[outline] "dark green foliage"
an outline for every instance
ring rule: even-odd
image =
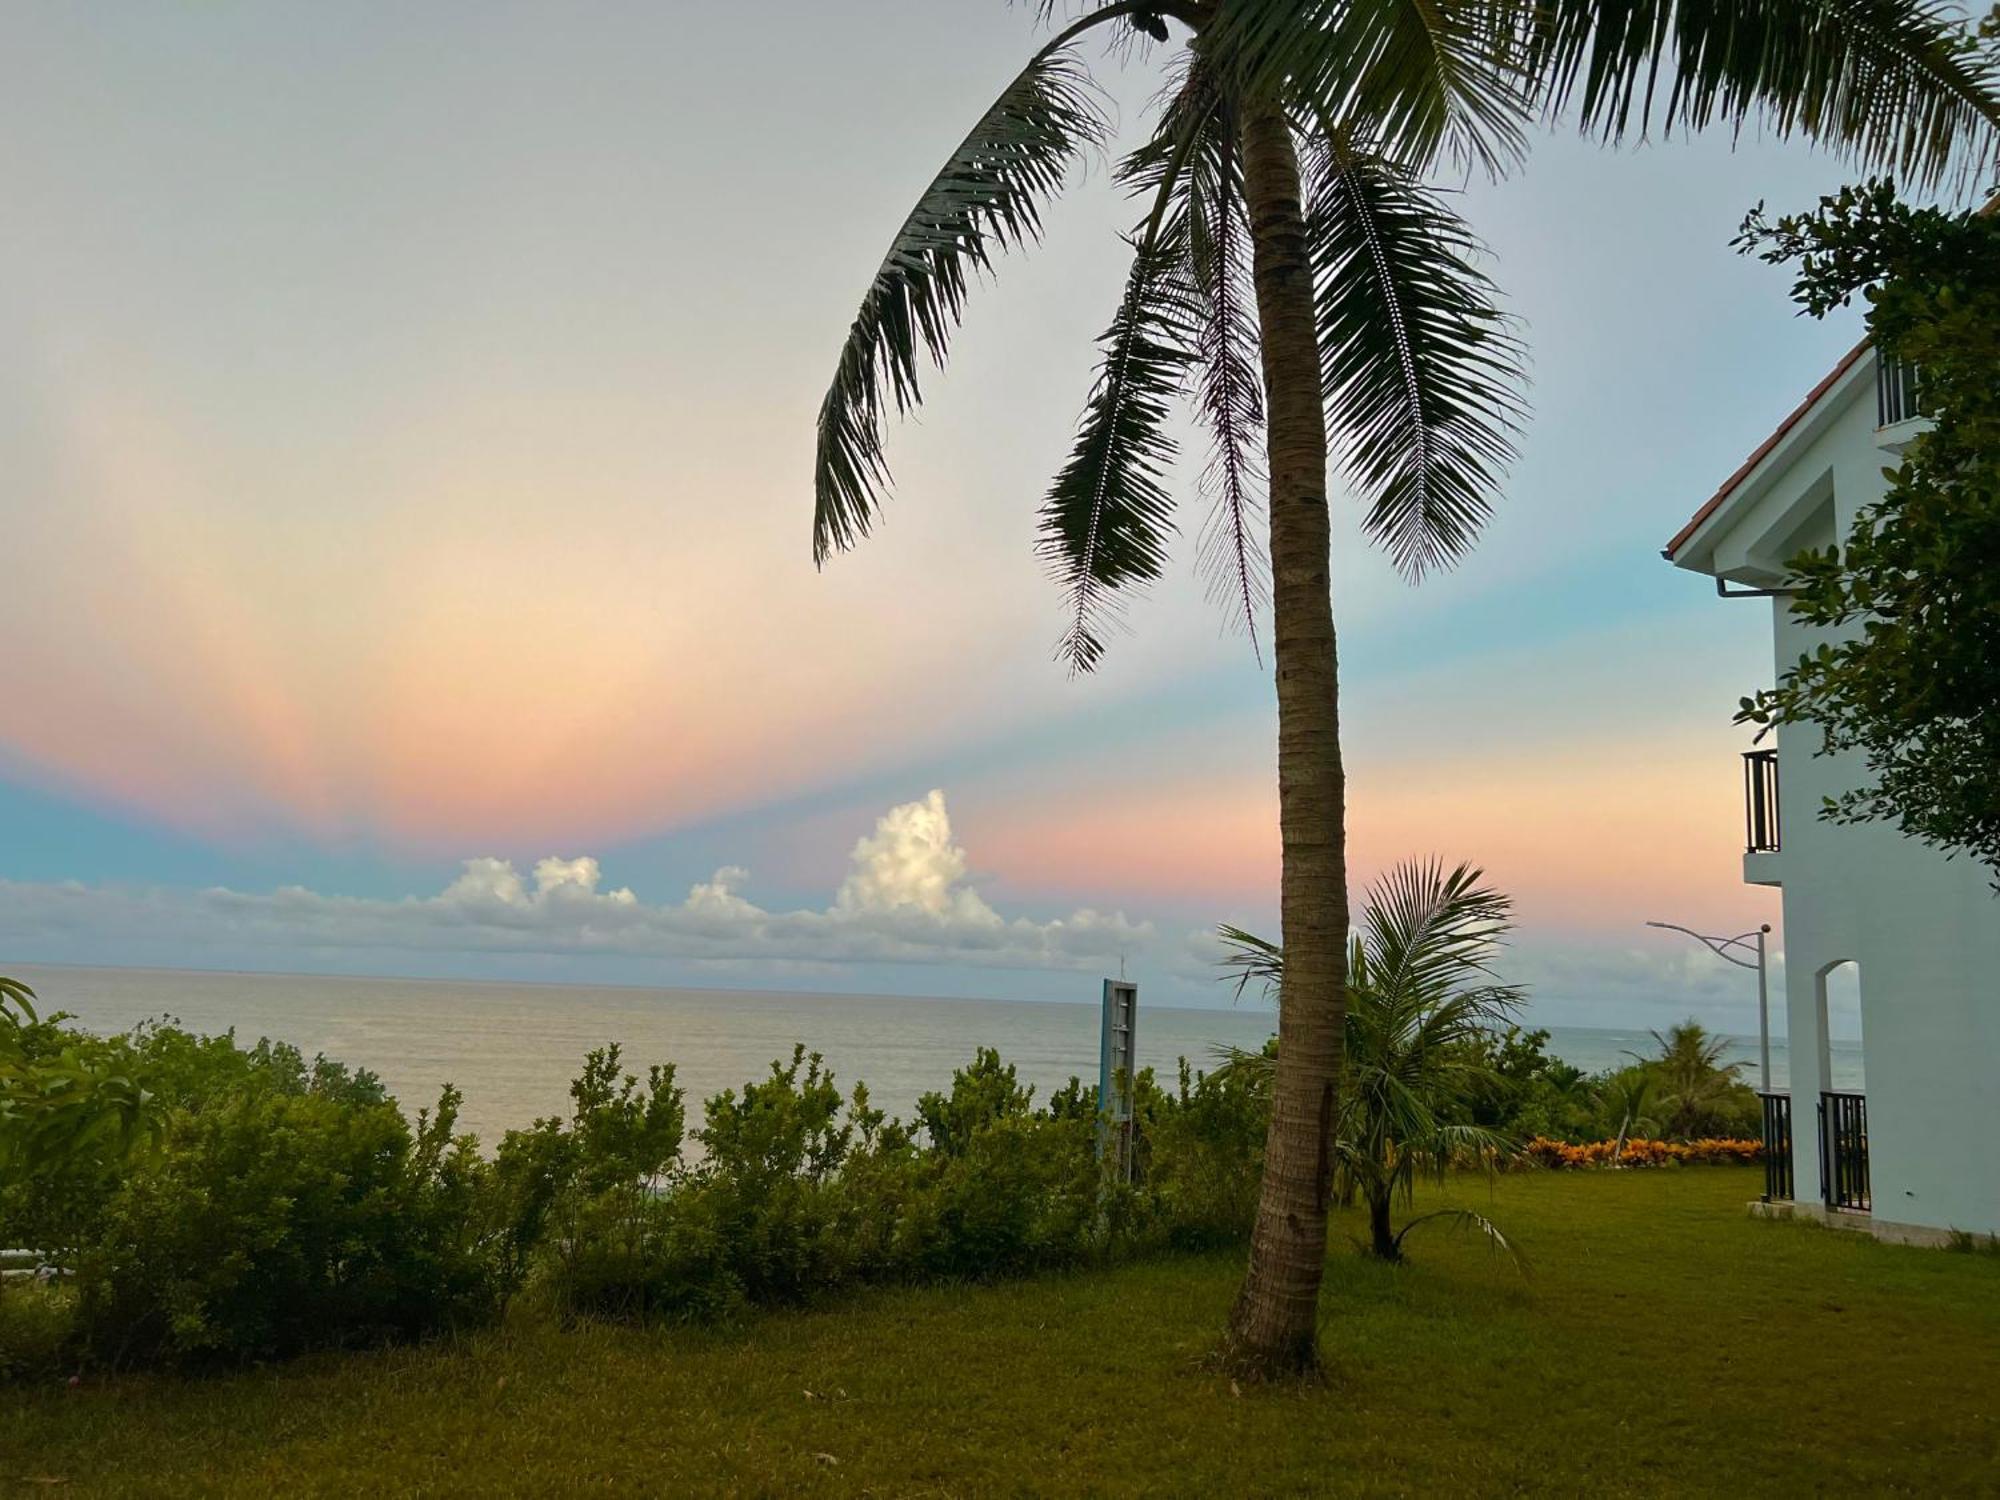
[[[1990,164],[1996,122],[1994,59],[1973,46],[1956,7],[1904,0],[1857,0],[1803,5],[1794,0],[1538,0],[1533,4],[1483,5],[1506,32],[1539,103],[1609,141],[1642,137],[1656,124],[1667,131],[1753,124],[1778,139],[1800,134],[1856,159],[1883,163],[1930,184],[1941,180],[1953,165]]]
[[[251,1089],[205,1108],[184,1110],[170,1117],[158,1148],[119,1181],[76,1259],[77,1342],[91,1356],[113,1363],[279,1357],[314,1347],[401,1338],[481,1320],[496,1310],[496,1294],[480,1219],[485,1166],[465,1142],[452,1139],[459,1097],[449,1089],[413,1133],[392,1101],[360,1103],[314,1081],[299,1090]]]
[[[922,1096],[911,1128],[887,1119],[859,1085],[845,1099],[818,1057],[798,1051],[765,1079],[709,1100],[700,1160],[672,1169],[656,1190],[554,1188],[558,1211],[546,1241],[544,1287],[569,1312],[703,1320],[754,1305],[800,1303],[859,1284],[936,1279],[982,1279],[1092,1262],[1149,1246],[1187,1247],[1238,1239],[1248,1228],[1267,1107],[1261,1096],[1225,1080],[1185,1074],[1176,1094],[1162,1093],[1147,1072],[1137,1079],[1140,1181],[1130,1186],[1106,1181],[1097,1159],[1095,1097],[1074,1079],[1042,1109],[997,1052],[982,1047],[949,1088]],[[517,1132],[502,1149],[498,1170],[503,1181],[528,1137]]]
[[[1170,405],[1185,394],[1214,439],[1203,487],[1213,507],[1198,556],[1214,587],[1253,624],[1267,565],[1251,523],[1261,502],[1261,318],[1242,268],[1248,210],[1238,157],[1244,120],[1261,106],[1283,112],[1306,164],[1320,294],[1312,335],[1325,367],[1326,424],[1378,541],[1410,578],[1463,557],[1488,516],[1523,407],[1526,368],[1472,234],[1427,183],[1445,166],[1501,179],[1523,162],[1534,126],[1560,119],[1614,144],[1717,126],[1801,137],[1929,184],[1983,170],[2000,140],[2000,67],[1951,7],[1924,0],[1251,0],[1163,9],[1125,1],[1074,9],[1038,4],[1043,20],[1073,16],[982,116],[900,228],[851,329],[819,418],[813,555],[820,561],[865,536],[888,488],[882,418],[915,408],[921,354],[942,363],[974,273],[1038,237],[1040,212],[1078,158],[1110,137],[1075,44],[1097,27],[1181,46],[1159,109],[1117,173],[1147,210],[1131,238],[1135,259],[1068,462],[1043,507],[1038,547],[1065,588],[1069,617],[1059,653],[1075,671],[1095,667],[1120,595],[1159,577],[1175,534]]]
[[[1020,1086],[1014,1066],[1002,1064],[998,1050],[980,1047],[971,1066],[955,1072],[950,1094],[927,1093],[918,1100],[915,1123],[926,1132],[934,1149],[946,1155],[963,1155],[976,1134],[1001,1120],[1027,1118],[1032,1112],[1033,1088]],[[1085,1108],[1094,1113],[1094,1103]]]
[[[206,1364],[282,1357],[309,1349],[397,1341],[490,1321],[519,1293],[569,1315],[712,1321],[756,1306],[806,1303],[866,1283],[986,1279],[1101,1262],[1140,1251],[1238,1241],[1249,1225],[1269,1104],[1254,1080],[1182,1071],[1172,1091],[1145,1072],[1134,1080],[1136,1181],[1107,1182],[1097,1157],[1096,1093],[1074,1078],[1041,1108],[1012,1066],[985,1047],[903,1125],[872,1106],[864,1084],[844,1093],[819,1058],[798,1049],[764,1077],[710,1098],[690,1152],[684,1098],[669,1065],[628,1073],[616,1045],[590,1052],[571,1088],[570,1113],[507,1133],[489,1162],[455,1128],[460,1097],[451,1089],[411,1127],[376,1078],[282,1044],[197,1036],[164,1021],[100,1039],[54,1019],[32,1021],[16,1038],[25,1054],[76,1053],[137,1079],[159,1128],[128,1153],[82,1153],[0,1190],[0,1242],[27,1248],[61,1274],[54,1288],[0,1288],[0,1376],[104,1364]]]
[[[1140,1159],[1144,1186],[1153,1196],[1170,1245],[1190,1250],[1238,1242],[1247,1234],[1255,1211],[1269,1111],[1268,1076],[1251,1069],[1224,1067],[1208,1074],[1194,1072],[1183,1058],[1173,1095],[1158,1089],[1148,1069],[1137,1080],[1135,1110],[1140,1126]]]
[[[52,1382],[0,1391],[0,1487],[24,1497],[519,1496],[547,1495],[938,1496],[1432,1496],[1971,1495],[1994,1489],[1994,1390],[2000,1383],[2000,1258],[1913,1250],[1744,1214],[1763,1182],[1756,1167],[1674,1172],[1528,1172],[1419,1188],[1419,1211],[1460,1203],[1501,1217],[1538,1268],[1526,1283],[1472,1239],[1441,1235],[1401,1269],[1341,1255],[1328,1279],[1326,1321],[1357,1351],[1338,1377],[1268,1392],[1202,1371],[1199,1362],[1241,1281],[1242,1252],[1156,1258],[1110,1270],[1001,1286],[877,1291],[815,1316],[763,1316],[736,1333],[510,1318],[508,1326],[444,1344],[179,1380]],[[1335,1242],[1366,1231],[1359,1212],[1335,1210]]]
[[[62,1375],[74,1366],[74,1297],[70,1288],[56,1283],[18,1279],[0,1284],[0,1388],[10,1382],[36,1380]]]
[[[1755,1139],[1761,1132],[1761,1107],[1754,1090],[1740,1080],[1740,1065],[1721,1062],[1726,1044],[1691,1020],[1654,1034],[1657,1053],[1591,1076],[1546,1054],[1547,1031],[1508,1027],[1481,1033],[1463,1044],[1477,1051],[1491,1085],[1471,1101],[1470,1120],[1523,1142],[1538,1137],[1575,1144],[1638,1137],[1683,1141],[1707,1138]]]
[[[510,1293],[524,1282],[539,1250],[547,1244],[575,1278],[616,1281],[615,1268],[643,1239],[646,1207],[668,1173],[680,1163],[685,1127],[684,1101],[670,1065],[650,1068],[643,1087],[635,1075],[621,1073],[621,1050],[616,1044],[588,1053],[582,1073],[571,1083],[572,1113],[567,1121],[551,1117],[505,1135],[494,1158],[486,1215],[496,1235],[495,1251],[502,1290]]]
[[[1653,1034],[1658,1053],[1640,1064],[1651,1077],[1663,1134],[1669,1139],[1684,1140],[1723,1136],[1744,1137],[1760,1134],[1761,1108],[1752,1089],[1740,1081],[1741,1064],[1723,1064],[1726,1042],[1710,1034],[1697,1022],[1690,1020]]]
[[[1360,1196],[1370,1207],[1372,1253],[1398,1261],[1404,1236],[1425,1218],[1411,1219],[1398,1233],[1390,1222],[1394,1205],[1411,1203],[1419,1175],[1440,1179],[1454,1167],[1481,1164],[1490,1169],[1518,1144],[1477,1120],[1474,1107],[1498,1093],[1502,1082],[1487,1066],[1486,1036],[1519,1007],[1520,991],[1493,981],[1489,966],[1511,924],[1511,899],[1480,883],[1483,872],[1465,863],[1448,872],[1432,859],[1403,861],[1370,887],[1358,913],[1351,946],[1339,1109],[1333,1123],[1334,1186],[1344,1202]],[[1253,981],[1281,994],[1286,968],[1283,948],[1239,929],[1221,928],[1239,993]],[[1273,1076],[1275,1048],[1260,1055],[1236,1054],[1227,1071]],[[1498,1228],[1477,1214],[1455,1212],[1452,1217],[1479,1230],[1501,1248],[1510,1248]]]
[[[1470,1121],[1524,1142],[1537,1136],[1570,1142],[1591,1138],[1597,1105],[1588,1074],[1546,1053],[1549,1031],[1511,1025],[1477,1033],[1463,1044],[1479,1055],[1478,1069],[1490,1082],[1469,1102]]]
[[[1184,300],[1174,282],[1185,256],[1184,234],[1163,242],[1156,235],[1138,247],[1119,308],[1099,344],[1102,358],[1068,461],[1055,478],[1041,512],[1037,550],[1072,600],[1072,618],[1057,655],[1079,673],[1093,669],[1104,651],[1103,633],[1120,589],[1160,577],[1173,536],[1175,499],[1166,482],[1177,449],[1168,424],[1188,363]]]
[[[104,1179],[157,1125],[157,1103],[138,1077],[131,1046],[90,1037],[64,1025],[64,1014],[39,1015],[32,987],[0,976],[0,1232],[11,1219],[31,1218],[56,1243],[73,1237],[88,1213],[89,1185]]]
[[[0,1027],[0,1071],[7,1075],[0,1093],[0,1155],[7,1169],[0,1179],[0,1244],[37,1249],[50,1264],[69,1268],[99,1230],[119,1188],[132,1174],[157,1168],[167,1137],[191,1116],[229,1100],[310,1093],[344,1106],[358,1108],[385,1105],[388,1096],[376,1078],[318,1057],[309,1065],[295,1047],[261,1041],[253,1049],[238,1049],[232,1036],[198,1037],[169,1022],[147,1022],[119,1036],[98,1037],[72,1027],[61,1012],[35,1019],[31,1010],[18,1009],[14,1023]]]
[[[375,1077],[267,1040],[244,1050],[229,1036],[202,1038],[168,1022],[148,1023],[116,1037],[91,1037],[55,1016],[16,1031],[13,1055],[37,1065],[52,1058],[94,1077],[120,1079],[138,1101],[141,1130],[84,1132],[66,1149],[23,1157],[0,1188],[0,1244],[27,1249],[62,1278],[65,1359],[98,1362],[186,1362],[271,1357],[312,1347],[402,1337],[477,1320],[497,1309],[500,1287],[490,1251],[488,1170],[468,1141],[453,1139],[459,1097],[451,1090],[411,1128]]]
[[[1916,367],[1922,404],[1935,425],[1912,439],[1883,499],[1859,513],[1843,545],[1796,558],[1793,613],[1815,627],[1860,627],[1847,639],[1821,645],[1782,674],[1775,688],[1745,700],[1738,720],[1816,731],[1821,753],[1860,752],[1869,768],[1865,783],[1825,802],[1822,815],[1840,822],[1882,821],[1949,851],[1969,853],[2000,877],[2000,375],[2000,217],[1911,208],[1897,199],[1892,183],[1877,181],[1823,199],[1815,211],[1767,223],[1759,213],[1747,220],[1742,245],[1771,261],[1798,265],[1795,298],[1816,317],[1860,294],[1869,302],[1868,327],[1879,354]]]
[[[1358,498],[1367,505],[1366,530],[1413,582],[1468,552],[1489,516],[1501,473],[1514,456],[1512,436],[1525,411],[1518,395],[1525,352],[1498,307],[1499,292],[1478,265],[1482,247],[1443,196],[1408,170],[1343,146],[1322,153],[1307,214],[1319,309],[1322,380],[1327,404],[1349,415],[1335,439]]]
[[[880,434],[886,393],[901,413],[919,401],[919,368],[925,354],[941,369],[972,278],[991,266],[995,253],[1039,238],[1041,206],[1059,189],[1070,165],[1105,134],[1103,111],[1075,55],[1060,40],[1038,53],[966,136],[922,195],[886,253],[858,312],[818,418],[814,552],[819,559],[864,537],[889,483]]]

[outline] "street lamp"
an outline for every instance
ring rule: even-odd
[[[1702,934],[1676,924],[1648,920],[1646,926],[1681,932],[1693,938],[1727,961],[1757,973],[1760,1034],[1761,1093],[1771,1093],[1770,1036],[1768,1006],[1767,955],[1766,937],[1771,931],[1771,924],[1763,924],[1754,932],[1728,938],[1721,938]],[[1754,962],[1728,950],[1739,948],[1754,952]]]

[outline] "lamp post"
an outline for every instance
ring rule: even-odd
[[[1770,1036],[1768,1005],[1767,952],[1766,936],[1771,932],[1770,924],[1763,924],[1753,932],[1729,938],[1721,938],[1702,934],[1676,924],[1648,920],[1646,926],[1680,932],[1693,938],[1727,961],[1740,967],[1754,970],[1758,977],[1761,1093],[1771,1093]],[[1755,953],[1754,961],[1729,951],[1735,947]]]

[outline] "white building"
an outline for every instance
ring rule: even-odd
[[[1857,760],[1816,755],[1818,734],[1798,725],[1745,755],[1746,883],[1781,887],[1790,1094],[1766,1100],[1766,1139],[1790,1132],[1790,1180],[1775,1161],[1766,1172],[1771,1200],[1888,1239],[1941,1242],[1954,1230],[2000,1235],[2000,905],[1990,869],[1905,837],[1887,825],[1840,826],[1817,817],[1823,798],[1859,781]],[[1791,556],[1845,537],[1857,512],[1883,495],[1887,467],[1917,428],[1909,381],[1864,343],[1848,354],[1667,546],[1665,556],[1677,566],[1712,576],[1726,596],[1780,588]],[[1827,1047],[1827,975],[1847,962],[1858,968],[1866,1096],[1834,1092]],[[1782,593],[1717,607],[1770,610],[1776,668],[1786,668],[1826,635],[1794,621]]]

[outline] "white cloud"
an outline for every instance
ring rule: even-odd
[[[858,841],[851,855],[853,867],[836,896],[836,910],[846,915],[913,910],[942,918],[982,925],[1000,925],[1001,919],[974,890],[964,884],[967,865],[965,851],[954,843],[943,790],[932,789],[923,800],[895,806],[878,820],[874,834]]]
[[[120,939],[177,943],[198,953],[203,946],[566,954],[607,953],[701,960],[836,963],[957,963],[977,967],[1090,968],[1154,944],[1153,924],[1086,909],[1050,921],[1001,917],[968,885],[966,852],[953,841],[944,794],[933,790],[926,798],[890,809],[853,849],[851,869],[827,910],[767,911],[744,895],[750,872],[730,864],[694,885],[681,903],[647,904],[628,888],[603,889],[600,864],[593,856],[542,858],[529,881],[507,860],[486,856],[464,860],[460,874],[438,895],[391,900],[335,897],[292,885],[269,893],[0,883],[0,937],[13,942],[100,933]]]
[[[495,971],[513,972],[506,955],[559,959],[587,954],[628,960],[643,973],[656,961],[769,973],[871,965],[955,966],[963,969],[1117,973],[1120,966],[1188,1002],[1225,1005],[1229,991],[1217,982],[1223,950],[1211,928],[1156,925],[1087,907],[1050,919],[1003,916],[974,889],[967,852],[954,839],[945,795],[936,791],[886,811],[852,849],[849,869],[826,907],[773,911],[752,900],[751,872],[731,863],[691,886],[682,899],[651,903],[623,886],[608,888],[597,858],[545,857],[525,872],[504,858],[470,857],[441,892],[397,900],[342,897],[291,885],[267,892],[0,882],[0,954],[42,960],[164,962],[194,966],[345,957],[386,964],[400,954],[489,955]],[[1690,944],[1619,945],[1523,931],[1499,965],[1505,978],[1526,984],[1534,1023],[1660,1026],[1692,1014],[1729,1031],[1755,1028],[1755,980]],[[1772,953],[1773,1017],[1783,1015],[1783,954]]]
[[[740,895],[737,888],[749,880],[749,872],[741,866],[727,865],[717,870],[710,881],[697,883],[690,890],[685,906],[688,911],[722,918],[745,917],[759,914],[759,909]]]
[[[498,903],[504,905],[523,905],[527,898],[519,875],[510,862],[490,857],[479,857],[464,861],[462,874],[443,893],[439,899],[448,904],[477,905],[483,903]]]
[[[537,900],[559,899],[568,893],[583,897],[594,897],[600,877],[598,860],[588,856],[567,860],[552,856],[540,860],[535,867],[536,891]],[[622,888],[608,893],[605,899],[622,904],[632,904],[636,899],[630,890]]]

